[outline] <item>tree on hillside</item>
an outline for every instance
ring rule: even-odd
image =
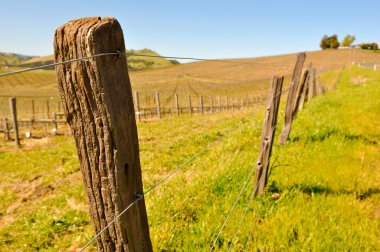
[[[361,48],[367,50],[378,50],[379,47],[377,43],[373,42],[374,43],[364,43],[360,44]]]
[[[342,44],[342,46],[345,47],[351,47],[351,46],[356,39],[357,38],[353,35],[348,35],[343,39]]]
[[[334,35],[330,36],[325,35],[322,39],[320,45],[320,47],[324,50],[330,48],[335,49],[339,47],[340,45],[339,40],[338,42],[338,37],[335,33]]]

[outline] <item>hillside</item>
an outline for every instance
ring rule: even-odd
[[[19,64],[22,62],[26,61],[31,58],[33,57],[29,56],[26,56],[18,54],[10,53],[4,53],[0,52],[0,67],[9,66],[11,66]]]
[[[278,56],[242,59],[232,59],[227,62],[217,61],[195,62],[168,67],[147,69],[142,71],[130,71],[130,75],[133,89],[137,90],[143,95],[152,95],[156,91],[160,91],[163,100],[168,100],[174,93],[178,93],[183,96],[189,94],[196,96],[200,94],[209,95],[218,95],[251,93],[267,89],[268,81],[273,75],[278,75],[283,74],[289,77],[294,66],[296,58],[296,54]],[[55,72],[43,70],[0,78],[0,95],[19,95],[58,96],[56,85]],[[380,64],[380,53],[376,53],[362,50],[327,50],[321,51],[307,52],[307,62],[313,62],[320,73],[329,70],[340,70],[345,66],[353,62],[368,62],[376,64]],[[128,60],[133,67],[139,68],[141,63],[139,57],[132,57]],[[165,65],[160,59],[154,58],[148,58],[160,62],[161,66]],[[37,60],[31,59],[31,64]],[[141,53],[142,51],[134,51]]]
[[[139,70],[152,68],[170,66],[177,64],[179,62],[169,60],[162,58],[155,58],[140,56],[129,56],[128,59],[128,66],[130,70]],[[43,65],[50,64],[54,62],[53,56],[51,54],[50,56],[38,57],[27,60],[18,65],[18,67],[31,67]],[[161,56],[156,52],[149,49],[143,49],[141,50],[128,50],[127,53],[130,54],[137,54],[155,56]],[[55,69],[53,67],[49,69]]]

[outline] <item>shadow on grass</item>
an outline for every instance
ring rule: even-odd
[[[320,194],[321,195],[353,195],[359,200],[363,200],[369,198],[374,195],[380,194],[380,188],[369,188],[365,191],[345,190],[347,189],[338,190],[334,190],[328,187],[321,185],[296,184],[295,184],[291,186],[283,189],[289,190],[290,192],[296,190],[308,195]],[[278,189],[280,188],[275,187],[275,189],[273,192],[277,192],[282,191]],[[271,187],[270,186],[268,192],[272,192]]]
[[[306,143],[307,142],[311,142],[312,143],[317,142],[321,142],[329,138],[334,136],[339,137],[339,136],[343,138],[344,140],[349,141],[358,141],[362,142],[366,144],[377,145],[378,143],[377,141],[372,138],[379,138],[380,136],[376,135],[369,138],[360,134],[353,134],[349,132],[344,131],[340,129],[335,128],[331,128],[319,132],[312,135],[308,135],[306,138]],[[298,142],[302,139],[305,139],[304,137],[299,136],[295,136],[288,141],[293,142]]]

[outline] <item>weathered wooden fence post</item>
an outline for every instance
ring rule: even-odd
[[[200,105],[199,109],[200,107],[200,111],[203,115],[204,111],[203,102],[203,97],[201,94],[199,97],[199,107]]]
[[[229,101],[228,96],[226,96],[226,111],[228,111],[228,109]]]
[[[299,90],[293,112],[292,116],[294,120],[294,118],[295,118],[301,105],[301,101],[304,97],[305,90],[309,76],[309,71],[307,70],[305,70]]]
[[[136,109],[137,110],[136,113],[137,117],[139,122],[141,122],[141,113],[139,101],[139,95],[138,91],[135,91],[135,95]]]
[[[209,97],[210,103],[210,113],[213,113],[213,101],[212,96]]]
[[[176,92],[175,97],[175,99],[176,111],[178,117],[180,114],[179,102],[178,98],[178,94]]]
[[[139,147],[131,86],[128,73],[122,29],[116,19],[108,18],[91,17],[74,20],[58,28],[55,33],[54,47],[55,51],[54,56],[57,62],[105,53],[121,52],[121,55],[108,55],[58,66],[56,68],[58,86],[67,120],[73,132],[75,138],[80,165],[90,210],[90,215],[96,234],[100,231],[125,209],[132,204],[128,210],[97,238],[98,251],[152,251],[145,204],[143,197],[143,190],[139,154]]]
[[[47,100],[46,103],[46,115],[48,119],[50,116],[50,109],[49,100]]]
[[[13,123],[13,129],[15,141],[16,145],[19,146],[20,144],[19,134],[17,118],[16,98],[12,97],[9,99],[10,103],[10,107]]]
[[[35,104],[33,99],[32,101],[32,120],[36,119],[35,118]]]
[[[157,114],[158,118],[161,119],[161,113],[160,102],[160,98],[159,93],[160,92],[156,91],[156,98]]]
[[[258,160],[256,166],[256,170],[254,182],[254,195],[256,196],[262,193],[266,185],[267,181],[268,172],[269,164],[272,148],[276,126],[277,120],[278,110],[280,102],[283,81],[285,77],[279,77],[275,76],[272,80],[267,106],[261,138],[259,155]]]
[[[221,103],[220,96],[217,97],[218,103],[218,112],[221,112]]]
[[[10,139],[9,128],[8,123],[8,119],[6,118],[4,118],[4,141],[9,141]]]
[[[52,130],[52,134],[53,136],[57,135],[58,127],[57,120],[57,116],[56,112],[53,112],[52,115],[52,125],[53,129]]]
[[[188,101],[189,113],[191,117],[192,114],[192,110],[191,97],[189,93],[188,97]]]
[[[309,82],[308,93],[308,100],[311,100],[315,95],[315,68],[312,68],[310,74]]]
[[[306,58],[306,54],[304,53],[299,53],[297,59],[296,64],[294,69],[292,77],[286,106],[285,111],[285,120],[282,131],[279,137],[279,143],[281,144],[285,144],[288,139],[290,133],[293,116],[294,104],[296,97],[298,89],[298,86],[303,66],[304,63]]]

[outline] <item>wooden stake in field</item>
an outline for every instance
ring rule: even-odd
[[[305,89],[306,88],[309,76],[309,71],[307,70],[305,70],[297,96],[296,102],[294,108],[292,116],[294,120],[297,114],[299,109],[300,109],[301,103],[302,98],[304,97]]]
[[[6,118],[4,118],[4,141],[9,141],[10,139],[9,129],[8,124],[8,119]]]
[[[203,101],[203,97],[201,94],[199,97],[199,101],[200,111],[203,115],[204,112]]]
[[[13,128],[14,136],[16,145],[18,146],[20,145],[19,132],[17,118],[16,98],[12,97],[9,100],[10,104],[11,116],[12,114]]]
[[[141,122],[141,113],[139,101],[139,94],[136,90],[135,93],[135,97],[136,107],[136,111],[137,117],[139,122]]]
[[[191,97],[192,96],[188,95],[188,100],[189,114],[192,115],[192,110]]]
[[[161,119],[161,115],[160,100],[160,96],[158,91],[156,91],[156,98],[157,114],[158,118]]]
[[[294,102],[295,102],[298,89],[298,84],[301,76],[303,65],[305,61],[306,57],[306,53],[302,53],[298,54],[297,60],[293,73],[287,101],[285,112],[285,122],[281,133],[279,137],[279,143],[281,144],[285,144],[288,139],[290,132],[293,118]]]
[[[277,120],[278,111],[281,95],[282,88],[284,77],[278,77],[274,76],[272,80],[271,85],[263,127],[261,138],[261,142],[260,149],[256,170],[254,184],[254,196],[260,195],[263,191],[267,183],[268,170],[276,126]]]
[[[180,115],[179,102],[178,98],[178,94],[176,92],[175,97],[175,99],[176,111],[178,117]]]
[[[54,48],[55,61],[59,62],[104,53],[108,53],[120,51],[121,55],[110,55],[93,58],[89,60],[70,63],[56,67],[58,86],[67,120],[74,134],[83,179],[89,204],[90,214],[95,233],[99,232],[118,216],[122,211],[135,202],[128,210],[97,238],[98,251],[152,251],[145,204],[143,197],[143,190],[139,154],[139,148],[132,93],[125,53],[124,38],[122,30],[116,19],[108,18],[91,17],[74,20],[58,28],[55,33]]]

